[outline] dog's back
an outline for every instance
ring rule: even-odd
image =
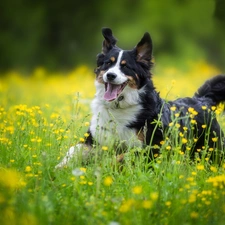
[[[184,135],[184,133],[189,133],[184,136],[187,138],[192,138],[192,152],[205,152],[210,149],[215,154],[223,153],[224,146],[224,134],[218,122],[216,117],[218,113],[217,105],[225,101],[225,75],[219,75],[206,81],[198,90],[191,99],[188,97],[184,98],[180,98],[174,101],[164,102],[161,118],[164,128],[164,130],[169,130],[169,127],[179,124],[180,136]],[[183,149],[185,149],[185,144],[183,144]],[[172,122],[177,124],[171,124]],[[192,153],[192,158],[194,155]]]

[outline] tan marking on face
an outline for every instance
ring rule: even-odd
[[[126,63],[126,60],[122,60],[121,63],[121,65],[126,65],[127,61]]]
[[[137,89],[138,87],[136,82],[133,77],[129,76],[126,76],[128,80],[128,83],[129,87],[133,89]]]
[[[98,75],[97,73],[96,79],[99,83],[103,83],[104,84],[103,76],[105,72],[106,71],[100,71]]]
[[[115,62],[115,57],[112,57],[110,58],[111,62]]]

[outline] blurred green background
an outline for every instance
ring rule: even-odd
[[[55,1],[37,0],[8,0],[6,1],[0,1],[0,72],[13,69],[25,71],[31,70],[38,66],[46,67],[49,70],[69,70],[81,64],[94,65],[96,54],[101,51],[101,44],[103,39],[101,33],[101,27],[111,27],[115,35],[119,41],[117,45],[125,49],[130,49],[136,45],[145,31],[149,31],[152,37],[154,45],[154,55],[158,62],[172,63],[175,66],[189,60],[193,61],[202,58],[224,70],[225,68],[224,62],[225,50],[225,0],[117,0],[109,1],[59,0]]]

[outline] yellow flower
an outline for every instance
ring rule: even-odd
[[[30,166],[26,166],[25,171],[26,172],[31,172],[32,168]]]
[[[216,110],[216,106],[213,106],[211,107],[212,111]]]
[[[104,180],[103,182],[105,186],[111,186],[113,182],[113,180],[111,176],[107,176]]]
[[[197,138],[194,138],[194,139],[195,144],[198,140]]]
[[[85,137],[87,138],[90,134],[89,133],[85,133],[84,136]]]
[[[159,195],[157,192],[154,192],[150,194],[150,198],[153,200],[157,200]]]
[[[142,193],[142,186],[136,186],[132,188],[132,191],[134,194],[138,194],[137,195]]]
[[[1,186],[11,189],[15,189],[18,188],[23,187],[27,184],[23,181],[21,174],[16,171],[17,170],[9,169],[2,169],[1,167],[0,172],[0,182]]]
[[[188,177],[186,180],[190,182],[193,182],[194,180],[194,178],[192,177]]]
[[[194,108],[190,107],[188,109],[189,114],[190,112],[191,114],[194,110]]]
[[[79,184],[84,185],[88,184],[87,183],[87,181],[85,180],[81,180],[79,183]]]
[[[204,170],[204,165],[198,165],[196,166],[197,170]]]
[[[207,106],[202,106],[202,110],[206,110],[207,108]]]
[[[183,129],[185,131],[189,130],[188,129],[188,128],[184,126]]]
[[[172,125],[173,127],[173,122],[169,123],[170,128]]]
[[[197,124],[196,120],[192,119],[191,122],[193,124]]]
[[[194,110],[192,113],[194,116],[198,115],[198,112]]]
[[[169,201],[165,202],[165,205],[169,207],[170,207],[172,203],[170,202],[172,201]]]
[[[182,138],[182,143],[185,144],[189,141],[185,138]]]
[[[210,169],[211,171],[216,173],[218,171],[216,167],[215,166],[211,166]]]
[[[214,177],[210,177],[205,181],[211,183],[212,183],[213,186],[216,187],[224,188],[225,179],[225,175],[223,174],[221,175],[219,175]]]
[[[83,138],[78,139],[81,141],[79,142],[85,142],[85,139]]]
[[[87,168],[82,167],[81,166],[80,171],[83,171],[85,174],[87,170]]]
[[[166,149],[167,150],[171,150],[171,146],[167,146]]]
[[[152,208],[153,203],[151,202],[153,201],[148,200],[144,200],[142,204],[143,208],[148,209]]]
[[[41,138],[37,138],[37,142],[39,143],[43,140]]]
[[[206,127],[205,123],[204,125],[203,123],[202,128],[205,129]]]
[[[181,131],[179,134],[180,137],[183,137],[184,135]]]
[[[120,212],[124,213],[128,212],[135,203],[135,200],[133,199],[129,199],[125,201],[124,201],[120,207],[119,210]]]
[[[192,203],[196,201],[196,196],[193,192],[189,197],[188,201],[190,202],[188,203]]]
[[[108,147],[106,146],[102,146],[102,150],[105,151],[109,150],[108,149]]]
[[[176,110],[176,106],[172,106],[170,109],[171,111],[175,111]]]
[[[196,212],[191,212],[190,217],[193,219],[198,218],[198,215],[200,215]]]
[[[214,142],[217,142],[218,138],[219,137],[216,137],[212,138],[213,143]]]
[[[85,122],[84,125],[85,127],[86,125],[86,127],[90,125],[90,123],[89,122]]]
[[[220,109],[216,109],[215,111],[216,115],[218,115],[222,113],[223,111]]]

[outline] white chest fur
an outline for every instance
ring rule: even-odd
[[[92,107],[93,115],[91,122],[90,130],[94,139],[98,144],[102,145],[109,146],[115,143],[115,141],[128,147],[137,146],[141,146],[142,142],[138,139],[137,134],[138,131],[127,127],[127,125],[135,120],[137,115],[140,111],[142,107],[138,103],[139,96],[137,90],[132,92],[128,89],[129,95],[125,95],[127,91],[124,91],[123,96],[123,100],[118,102],[119,101],[108,102],[104,101],[100,96],[102,96],[102,93],[97,93],[95,98],[92,103]]]

